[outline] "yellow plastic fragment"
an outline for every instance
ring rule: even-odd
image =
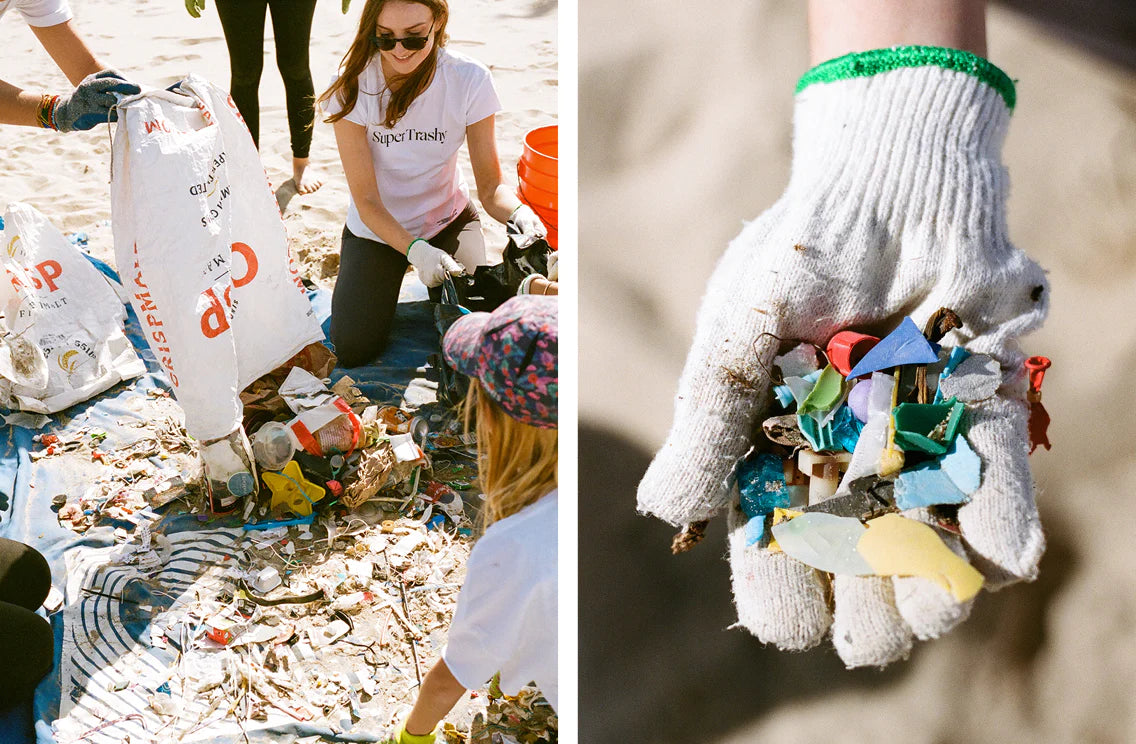
[[[272,492],[271,509],[281,505],[302,517],[312,514],[312,504],[323,498],[326,493],[324,488],[305,479],[297,462],[293,459],[279,473],[263,472],[261,477]]]
[[[776,525],[784,521],[789,520],[802,515],[804,512],[777,507],[773,511],[772,525]],[[775,538],[771,537],[767,549],[770,552],[783,552]]]
[[[975,596],[984,583],[983,576],[972,566],[949,549],[930,526],[893,514],[888,514],[866,522],[868,529],[857,543],[857,550],[878,576],[920,576],[933,580],[951,593],[958,602],[964,602]]]
[[[892,393],[891,410],[888,415],[888,433],[886,446],[881,454],[878,466],[878,474],[884,477],[898,473],[903,467],[905,460],[903,451],[895,447],[896,427],[894,413],[898,400],[898,395],[901,371],[897,368],[895,372],[895,379]]]

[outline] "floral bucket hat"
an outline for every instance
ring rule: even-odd
[[[443,342],[445,359],[458,371],[479,380],[486,392],[514,420],[540,428],[557,428],[558,352],[557,298],[548,296],[523,295],[509,299],[491,313],[477,312],[460,317],[446,332]]]

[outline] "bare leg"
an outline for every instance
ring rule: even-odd
[[[985,0],[934,0],[930,2],[905,2],[901,0],[808,0],[810,63],[814,65],[849,53],[901,45],[920,45],[946,47],[968,51],[986,57]]]

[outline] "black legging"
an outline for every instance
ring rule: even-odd
[[[386,244],[356,236],[345,227],[343,232],[340,263],[332,300],[330,334],[340,366],[348,368],[364,365],[375,359],[387,345],[402,281],[409,265],[406,255]],[[470,203],[460,215],[429,240],[430,244],[456,257],[471,273],[477,265],[485,265],[485,248],[477,209]],[[430,290],[431,299],[438,301],[442,290],[438,287]]]
[[[217,0],[217,10],[222,24],[230,58],[231,76],[230,92],[254,139],[259,147],[259,87],[262,70],[266,9],[271,12],[277,62],[284,83],[293,157],[306,159],[309,155],[314,121],[314,89],[309,63],[309,42],[316,0]]]
[[[0,537],[0,670],[0,710],[4,710],[27,699],[37,684],[52,667],[54,643],[51,625],[33,612],[45,601],[51,586],[50,568],[44,557],[29,546]]]

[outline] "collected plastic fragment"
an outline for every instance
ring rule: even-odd
[[[783,462],[781,458],[767,452],[755,452],[739,461],[737,477],[742,511],[749,518],[768,514],[778,507],[788,507],[790,503],[790,494],[785,479]]]
[[[895,497],[897,506],[902,510],[933,505],[965,503],[978,488],[981,480],[981,460],[963,436],[958,436],[949,451],[940,459],[923,463],[909,470],[900,473],[895,483]]]
[[[765,515],[761,515],[750,518],[744,526],[745,534],[745,545],[750,546],[758,544],[764,536],[765,530]]]
[[[846,452],[819,453],[805,448],[798,454],[798,468],[809,477],[809,505],[816,504],[832,497],[836,493],[840,480],[840,475],[846,468],[851,459],[851,455]]]
[[[850,371],[856,366],[866,353],[879,343],[880,339],[874,336],[846,330],[835,334],[828,343],[826,350],[830,363],[844,376],[848,376]]]
[[[940,379],[938,394],[944,398],[954,398],[967,403],[979,402],[993,396],[1002,382],[1001,367],[995,359],[985,354],[974,354],[962,361],[951,374]]]
[[[867,423],[869,410],[869,401],[871,389],[871,380],[860,380],[853,386],[849,392],[846,400],[846,404],[858,420],[863,423]]]
[[[857,550],[877,576],[920,576],[934,581],[952,594],[957,602],[964,602],[974,597],[981,588],[984,581],[982,574],[948,548],[932,527],[894,514],[888,514],[868,522],[866,531],[857,543]]]
[[[869,575],[875,572],[857,551],[857,544],[867,530],[857,518],[841,517],[825,513],[815,512],[804,514],[773,526],[771,531],[782,551],[788,555],[814,568],[836,574]]]
[[[781,372],[782,379],[793,377],[803,377],[817,371],[819,367],[815,348],[811,344],[801,343],[784,354],[775,357],[773,363]]]
[[[851,410],[846,406],[840,406],[823,422],[819,422],[812,416],[797,416],[798,429],[809,447],[817,451],[836,450],[854,451],[862,429]]]
[[[931,364],[938,360],[937,351],[923,335],[910,317],[905,317],[898,327],[866,353],[863,357],[848,374],[849,378],[859,377],[880,370],[910,364]]]
[[[311,647],[315,649],[319,649],[332,643],[341,638],[349,632],[350,628],[346,622],[338,619],[319,629],[309,629],[308,635]]]
[[[943,403],[933,404],[901,403],[894,411],[895,441],[905,450],[916,450],[935,455],[945,454],[958,432],[964,409],[964,404],[956,399],[952,398]]]
[[[822,512],[844,517],[853,517],[863,520],[874,518],[895,509],[894,486],[892,481],[873,475],[868,475],[851,481],[845,493],[840,493],[824,501],[804,508],[805,512]]]
[[[306,516],[312,513],[313,504],[323,498],[326,493],[324,488],[307,480],[301,471],[299,464],[293,460],[288,463],[280,473],[264,472],[262,477],[272,493],[271,508],[281,506],[301,516]]]
[[[822,371],[817,381],[808,395],[798,406],[797,412],[799,416],[829,411],[840,402],[844,393],[843,383],[844,379],[841,375],[832,365],[828,365]]]
[[[394,454],[398,462],[413,462],[424,458],[424,454],[418,444],[414,442],[410,433],[390,437],[390,443]]]
[[[272,566],[268,566],[255,574],[252,580],[252,585],[256,590],[262,594],[270,592],[281,584],[281,578],[277,569]]]
[[[774,392],[782,408],[788,408],[790,404],[795,402],[799,406],[807,397],[821,374],[819,370],[803,377],[786,377],[783,384],[775,387]]]
[[[295,450],[299,448],[299,444],[291,434],[289,428],[283,422],[271,421],[258,428],[251,438],[252,451],[258,465],[264,470],[275,471],[281,470],[292,458]]]
[[[792,509],[775,508],[772,517],[771,525],[775,526],[784,521],[792,519],[801,516],[804,512],[798,510]],[[780,547],[775,538],[772,537],[767,548],[770,552],[780,552]]]

